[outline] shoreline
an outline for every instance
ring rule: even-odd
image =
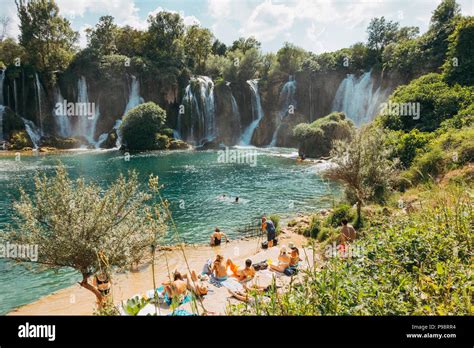
[[[214,259],[217,254],[222,254],[225,259],[230,258],[237,264],[242,267],[246,259],[250,258],[255,263],[268,259],[276,260],[281,246],[292,242],[301,249],[307,244],[307,238],[294,232],[291,228],[286,226],[287,221],[282,219],[282,226],[278,245],[272,248],[263,250],[260,244],[264,239],[260,237],[245,237],[241,239],[232,240],[217,247],[213,247],[201,244],[185,245],[184,250],[189,267],[200,273],[205,262],[209,259]],[[5,314],[7,315],[92,315],[96,305],[96,299],[93,293],[77,284],[73,285],[41,297],[35,301],[16,308]],[[138,270],[118,272],[114,272],[112,278],[112,293],[114,304],[117,304],[136,295],[144,295],[148,290],[153,289],[153,279],[151,261],[139,265]],[[162,282],[168,280],[168,271],[172,272],[176,269],[187,273],[188,271],[180,245],[162,246],[157,250],[155,258],[155,269],[156,287],[160,286]],[[226,307],[229,301],[237,303],[236,299],[230,299],[230,295],[224,287],[216,288],[211,285],[212,290],[205,298],[203,303],[208,311],[221,315],[225,315]],[[267,273],[255,277],[255,282],[264,285],[268,285],[272,282]],[[306,259],[309,267],[314,263],[311,256]],[[285,283],[287,276],[278,276],[280,282]],[[301,257],[305,257],[305,251],[301,250]]]

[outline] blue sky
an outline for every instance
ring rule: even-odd
[[[212,30],[216,37],[227,44],[241,36],[255,36],[262,44],[264,52],[277,51],[286,40],[316,53],[336,50],[366,39],[366,28],[371,18],[383,16],[389,19],[397,21],[404,26],[418,26],[422,32],[426,31],[432,12],[441,0],[265,0],[56,0],[63,15],[70,19],[73,28],[81,32],[81,46],[85,45],[84,29],[93,26],[101,15],[109,14],[115,17],[118,24],[122,25],[126,24],[143,29],[147,26],[146,19],[150,13],[155,13],[161,10],[175,11],[181,13],[187,24],[197,23]],[[0,0],[0,15],[7,15],[13,18],[9,34],[15,37],[18,33],[14,0]],[[474,0],[458,0],[464,15],[473,15]]]

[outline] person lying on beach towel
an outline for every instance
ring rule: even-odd
[[[283,273],[284,272],[286,268],[288,268],[290,264],[291,258],[287,251],[286,246],[282,246],[280,250],[280,253],[278,257],[278,265],[275,265],[271,264],[269,269]]]
[[[217,255],[215,260],[212,265],[211,270],[212,275],[219,281],[223,281],[227,279],[228,277],[227,272],[227,268],[223,261],[224,261],[224,259],[222,255]]]
[[[230,289],[228,289],[229,292],[232,296],[241,301],[254,304],[256,298],[250,294],[249,293],[249,292],[253,292],[259,295],[261,295],[270,290],[270,286],[267,287],[261,286],[254,284],[252,288],[251,288],[244,286],[244,290],[242,291],[234,291]],[[267,301],[270,299],[267,297],[262,297],[263,301]]]
[[[208,287],[199,279],[194,270],[192,270],[190,274],[183,275],[186,279],[188,289],[198,296],[203,296],[207,294],[208,292]]]
[[[253,279],[256,273],[256,271],[252,265],[252,261],[248,258],[245,262],[245,268],[243,269],[239,269],[237,265],[233,263],[231,259],[227,259],[227,265],[230,269],[232,271],[232,275],[238,279],[240,281],[247,281]]]

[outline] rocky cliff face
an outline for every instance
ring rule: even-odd
[[[139,71],[128,72],[120,71],[110,71],[102,72],[93,69],[75,68],[56,76],[56,84],[49,87],[44,81],[51,81],[30,68],[8,68],[3,83],[3,98],[6,105],[22,117],[33,122],[42,129],[44,135],[60,135],[60,126],[53,113],[54,107],[59,100],[58,91],[62,98],[70,102],[76,102],[83,91],[79,90],[78,83],[82,75],[86,80],[88,100],[96,104],[100,112],[92,137],[97,141],[102,134],[111,132],[116,126],[116,121],[123,117],[130,94],[133,75],[140,83],[140,96],[145,102],[152,101],[161,106],[167,113],[167,127],[177,130],[180,126],[179,110],[182,105],[186,87],[190,81],[190,76],[169,77],[149,74]],[[328,114],[333,110],[335,96],[341,84],[347,76],[342,72],[318,73],[307,74],[302,72],[292,76],[280,76],[272,80],[260,80],[257,87],[261,110],[259,113],[255,104],[255,82],[230,83],[218,80],[213,87],[215,134],[214,142],[232,145],[241,143],[244,133],[260,114],[261,118],[250,135],[250,144],[258,146],[283,146],[293,147],[297,145],[293,135],[293,126],[303,122],[311,122]],[[380,72],[370,74],[374,90],[379,87],[389,92],[397,85],[405,81],[396,76],[384,76]],[[192,114],[187,117],[193,120],[203,115]],[[200,93],[196,92],[195,96],[200,98]],[[356,74],[354,79],[360,78]],[[78,121],[68,120],[73,123]]]

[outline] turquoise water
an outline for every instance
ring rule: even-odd
[[[231,238],[241,237],[248,226],[256,226],[261,215],[277,213],[284,217],[300,212],[306,212],[329,206],[340,191],[335,184],[323,181],[318,173],[321,168],[316,165],[298,164],[292,158],[292,149],[256,149],[257,153],[255,165],[218,162],[218,151],[203,151],[157,152],[130,156],[129,162],[117,151],[78,152],[36,157],[22,157],[19,162],[12,158],[0,158],[0,228],[4,229],[12,220],[12,203],[18,196],[18,188],[21,184],[30,193],[33,186],[33,178],[36,173],[52,173],[60,160],[73,178],[82,177],[99,184],[104,188],[120,174],[135,168],[144,184],[151,173],[158,175],[163,186],[162,194],[170,202],[172,214],[182,237],[189,243],[207,243],[214,227],[219,226]],[[30,266],[26,267],[0,258],[0,314],[4,314],[17,306],[34,301],[40,297],[70,285],[79,280],[78,273],[65,268],[59,272],[47,271]],[[170,234],[163,242],[174,243]],[[233,203],[237,195],[240,203]],[[224,193],[227,198],[220,198]]]

